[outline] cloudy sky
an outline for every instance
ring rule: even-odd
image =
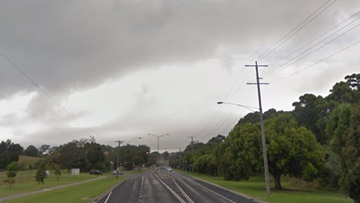
[[[170,151],[185,147],[190,141],[189,136],[196,135],[196,140],[205,142],[217,134],[227,135],[238,119],[248,113],[247,109],[229,105],[217,105],[216,101],[226,101],[254,107],[258,106],[256,88],[245,83],[255,81],[255,70],[243,66],[247,64],[268,64],[269,68],[262,68],[260,72],[264,82],[271,82],[269,86],[262,86],[263,109],[292,110],[292,104],[301,94],[310,93],[326,96],[334,83],[341,80],[345,75],[360,71],[360,37],[360,1],[356,0],[145,0],[53,0],[1,0],[0,8],[0,96],[0,140],[10,139],[25,146],[47,144],[55,146],[77,139],[94,136],[99,143],[115,146],[115,140],[129,141],[141,135],[142,140],[135,140],[130,144],[146,144],[156,151],[156,139],[148,133],[160,135],[167,133],[171,135],[161,138],[160,149]]]

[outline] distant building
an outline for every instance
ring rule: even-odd
[[[78,168],[74,168],[72,169],[71,170],[71,175],[79,175],[80,173],[80,169]]]

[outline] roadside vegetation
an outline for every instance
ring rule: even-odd
[[[124,176],[120,176],[119,179],[114,178],[110,176],[103,178],[91,182],[78,185],[56,190],[50,191],[43,193],[36,194],[25,197],[7,201],[4,203],[46,203],[50,202],[55,203],[64,203],[62,202],[71,203],[79,203],[90,202],[92,199],[101,195],[110,188],[115,185],[124,180]]]
[[[338,82],[332,88],[329,95],[325,97],[308,94],[301,95],[298,101],[293,102],[294,111],[278,111],[272,108],[264,113],[266,139],[269,167],[269,171],[272,177],[272,197],[264,197],[264,186],[263,181],[259,181],[258,186],[252,181],[253,177],[263,176],[263,166],[261,136],[259,121],[259,112],[252,112],[240,119],[228,136],[220,135],[208,135],[208,137],[215,136],[206,143],[193,142],[182,152],[173,153],[169,156],[171,167],[208,175],[209,180],[224,184],[234,189],[271,202],[305,202],[302,196],[304,191],[310,198],[319,199],[315,202],[330,202],[330,197],[347,202],[337,191],[341,191],[344,196],[351,198],[353,202],[360,203],[360,78],[360,74],[354,74],[345,77],[345,81]],[[284,178],[290,177],[301,182],[307,182],[306,187],[297,187],[288,183]],[[253,185],[255,189],[243,190]],[[285,201],[280,201],[283,197]]]
[[[53,174],[46,178],[46,182],[43,184],[38,184],[35,177],[37,170],[29,170],[27,171],[18,171],[16,178],[16,182],[10,189],[2,180],[0,183],[0,198],[19,194],[53,187],[87,180],[97,178],[97,176],[90,175],[86,173],[82,173],[78,175],[72,175],[64,170],[58,182],[57,177]],[[6,172],[0,172],[0,179],[6,179]]]
[[[246,181],[236,181],[226,180],[222,177],[218,177],[202,174],[188,172],[187,174],[220,186],[224,187],[233,191],[241,193],[253,198],[272,203],[305,203],[351,203],[354,201],[338,191],[333,189],[322,189],[317,186],[307,182],[294,178],[284,177],[282,183],[285,189],[281,190],[272,190],[271,196],[266,196],[265,190],[264,179],[260,177],[251,177]]]
[[[68,143],[58,146],[50,147],[52,146],[44,144],[38,148],[30,144],[25,150],[20,144],[14,143],[10,140],[0,142],[0,198],[23,193],[81,181],[94,178],[99,176],[88,174],[90,170],[96,169],[113,177],[112,173],[116,168],[117,157],[119,156],[119,168],[123,171],[128,171],[145,166],[155,164],[157,153],[150,153],[150,148],[145,145],[136,146],[126,145],[119,147],[113,147],[106,145],[102,145],[96,142],[94,137],[91,137],[78,140],[74,140]],[[81,173],[78,175],[70,175],[71,169],[79,169]]]

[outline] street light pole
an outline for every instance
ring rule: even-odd
[[[249,108],[251,108],[259,110],[260,114],[260,121],[262,138],[263,154],[264,164],[265,180],[266,192],[268,196],[270,195],[269,178],[268,164],[266,146],[265,131],[264,127],[262,110],[260,92],[259,94],[259,101],[260,107],[259,109],[254,107],[247,106],[239,104],[227,102],[218,101],[217,104],[226,104],[239,106],[247,109],[253,112],[256,112]]]
[[[158,167],[159,165],[159,142],[160,138],[164,136],[168,136],[170,134],[164,134],[159,136],[154,134],[149,134],[151,133],[147,134],[153,136],[157,138],[157,159],[156,163]]]
[[[130,142],[131,142],[137,139],[142,139],[142,137],[136,137],[126,143],[127,146]],[[127,163],[125,168],[125,155],[124,157],[124,161],[123,165],[124,163],[124,167],[127,171]]]

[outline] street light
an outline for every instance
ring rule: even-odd
[[[137,139],[142,139],[142,137],[135,137],[135,138],[127,142],[126,144],[128,144],[133,141]]]
[[[130,142],[131,142],[137,139],[142,139],[142,137],[136,137],[126,143],[127,146]],[[127,162],[126,164],[126,168],[125,165],[125,155],[124,157],[124,167],[127,171]]]
[[[164,134],[159,136],[154,134],[149,134],[151,133],[147,134],[153,136],[157,138],[157,153],[158,151],[157,156],[157,167],[159,164],[159,139],[164,136],[168,136],[170,134]]]
[[[263,157],[264,166],[265,180],[265,184],[268,196],[269,194],[270,196],[269,175],[268,162],[267,158],[267,154],[265,138],[265,131],[264,127],[262,111],[261,104],[260,102],[260,108],[256,108],[239,104],[220,101],[216,103],[219,104],[227,104],[239,106],[247,109],[253,112],[254,112],[251,108],[259,110],[260,120],[261,129],[262,139],[262,144],[264,159]]]
[[[119,163],[120,149],[120,145],[125,141],[117,140],[119,141],[114,141],[118,143],[118,147],[117,160],[116,165],[117,163],[116,169],[117,173],[116,171],[116,177],[118,180],[119,168]],[[133,139],[126,143],[127,144],[128,144],[136,139],[142,139],[141,137],[137,137]],[[125,161],[125,158],[124,159]]]
[[[247,109],[250,111],[254,112],[256,112],[252,109],[259,110],[258,108],[244,105],[242,105],[240,104],[227,102],[219,101],[216,103],[220,105],[221,104],[226,104],[239,106]]]

